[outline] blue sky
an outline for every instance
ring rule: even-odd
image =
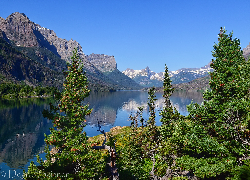
[[[93,53],[101,54],[114,55],[117,63],[118,69],[122,71],[127,68],[138,69],[142,69],[148,66],[152,70],[156,72],[163,72],[165,63],[171,71],[183,68],[201,67],[209,63],[212,57],[213,44],[217,42],[217,37],[220,27],[225,27],[228,33],[234,31],[234,37],[241,39],[241,47],[244,48],[250,43],[250,0],[172,0],[79,0],[44,0],[40,1],[36,0],[0,0],[0,17],[5,18],[14,12],[26,13],[30,20],[46,28],[54,30],[58,37],[69,40],[72,38],[81,44],[83,51],[86,55]]]

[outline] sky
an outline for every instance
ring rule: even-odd
[[[71,39],[75,40],[81,44],[84,54],[88,55],[92,53],[110,55],[114,56],[119,70],[123,71],[128,68],[137,70],[146,68],[148,66],[153,72],[163,72],[166,63],[170,72],[182,68],[198,68],[207,65],[212,59],[213,44],[218,43],[218,34],[221,26],[226,28],[228,34],[233,31],[233,37],[240,39],[242,49],[246,47],[250,41],[250,0],[155,0],[39,0],[0,0],[0,17],[6,18],[11,14],[15,12],[24,13],[32,21],[46,28],[53,30],[59,38],[70,40]]]

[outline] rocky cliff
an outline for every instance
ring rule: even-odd
[[[20,46],[29,47],[38,46],[38,42],[36,37],[34,33],[33,34],[34,23],[32,23],[26,15],[22,13],[18,13],[16,12],[7,17],[5,21],[5,19],[0,17],[0,29],[4,32],[6,37],[10,40],[14,42],[16,46]]]
[[[49,50],[60,58],[67,62],[71,63],[71,58],[73,49],[76,48],[78,49],[78,53],[83,61],[85,68],[95,73],[96,73],[96,69],[86,58],[81,46],[77,41],[73,40],[68,40],[57,37],[55,31],[40,26],[40,25],[33,22],[23,13],[16,12],[13,13],[5,19],[0,17],[0,29],[4,32],[4,36],[9,40],[16,46],[27,47],[44,47]]]
[[[23,13],[17,12],[13,13],[5,19],[0,17],[0,28],[5,34],[8,39],[15,43],[16,46],[29,47],[40,46],[45,47],[51,51],[56,54],[62,59],[67,60],[69,63],[69,58],[72,54],[72,50],[76,47],[78,48],[78,52],[82,59],[85,59],[84,52],[83,54],[82,48],[79,43],[73,40],[69,40],[58,38],[53,30],[48,29],[41,26],[33,22]]]
[[[246,58],[244,59],[248,59],[250,56],[250,42],[249,45],[245,46],[247,47],[243,49],[243,56]]]
[[[87,60],[96,68],[101,72],[103,73],[105,77],[109,78],[114,83],[118,84],[122,84],[123,87],[119,86],[121,87],[118,89],[141,89],[142,87],[133,80],[127,76],[125,75],[117,69],[117,65],[114,56],[112,56],[101,54],[96,54],[92,53],[92,54],[86,56]]]
[[[61,72],[66,68],[66,62],[71,63],[72,49],[77,48],[79,56],[83,61],[84,69],[93,90],[97,91],[101,89],[101,91],[109,89],[111,90],[120,89],[133,89],[135,85],[137,89],[140,88],[138,84],[120,72],[116,67],[115,59],[113,56],[93,54],[88,56],[89,60],[88,61],[82,50],[82,48],[78,42],[73,40],[68,40],[57,37],[54,31],[43,27],[31,21],[25,14],[16,12],[12,14],[5,19],[0,17],[0,34],[2,41],[1,41],[4,46],[5,42],[4,41],[29,58],[26,58],[39,64],[39,66],[43,66],[54,71]],[[49,79],[53,82],[55,80],[51,77],[44,77],[44,79]],[[18,64],[18,70],[23,74],[25,69],[20,69]],[[26,60],[19,59],[21,64],[25,64]],[[32,80],[40,82],[39,77]],[[23,76],[22,80],[27,79],[27,77]],[[3,70],[5,77],[7,72]],[[12,74],[13,78],[21,79],[13,76],[16,76]],[[7,56],[3,59],[8,60]],[[4,52],[4,54],[8,54],[8,52]],[[30,83],[34,85],[34,82]]]
[[[112,56],[101,54],[96,54],[92,53],[92,54],[86,56],[87,60],[92,64],[99,70],[102,72],[111,72],[115,70],[116,68],[117,70],[117,66],[114,56]]]

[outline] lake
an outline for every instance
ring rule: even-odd
[[[21,179],[23,173],[23,169],[27,170],[31,161],[36,161],[36,155],[40,154],[44,161],[45,157],[45,153],[43,151],[45,146],[44,139],[44,134],[50,134],[49,128],[52,127],[52,123],[48,119],[43,118],[42,113],[43,109],[48,109],[50,102],[55,104],[53,98],[44,99],[38,98],[36,99],[10,100],[0,100],[0,175],[0,179]],[[139,91],[118,91],[116,92],[93,93],[83,102],[88,103],[93,110],[90,117],[87,117],[87,125],[84,129],[89,137],[90,137],[100,134],[97,125],[99,120],[101,125],[101,129],[107,132],[114,126],[129,126],[131,122],[128,120],[131,113],[133,114],[137,111],[137,107],[143,106],[146,112],[142,113],[144,118],[148,118],[148,111],[147,100],[148,96],[147,92]],[[196,92],[189,93],[185,92],[174,92],[170,98],[172,105],[183,115],[189,115],[185,107],[192,101],[200,104],[203,102],[202,93]],[[162,93],[156,93],[156,110],[159,111],[163,106],[164,98],[162,97]],[[161,124],[159,115],[156,118],[156,126]]]

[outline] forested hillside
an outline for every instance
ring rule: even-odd
[[[37,85],[46,86],[53,86],[58,88],[62,87],[62,84],[64,80],[63,73],[60,71],[56,71],[49,68],[36,61],[33,60],[27,56],[17,50],[7,43],[4,39],[0,37],[0,69],[1,77],[2,75],[1,81],[12,81],[15,83],[19,83],[22,81],[26,84],[32,86],[39,86]]]
[[[100,68],[97,64],[93,65],[86,57],[79,43],[73,40],[67,40],[57,37],[54,31],[43,27],[31,21],[25,14],[16,12],[7,17],[6,19],[0,18],[0,35],[2,47],[5,46],[1,50],[3,62],[2,60],[3,67],[1,65],[3,78],[12,79],[14,83],[19,83],[24,80],[24,84],[36,86],[39,84],[42,86],[52,86],[62,88],[62,82],[64,81],[62,71],[67,69],[67,64],[72,62],[70,58],[73,49],[76,48],[84,66],[83,71],[85,72],[89,82],[89,86],[92,91],[114,91],[118,89],[140,89],[141,87],[131,79],[120,73],[119,73],[117,68],[113,69],[114,72],[106,73],[99,70]],[[6,69],[6,62],[14,66],[12,68]],[[11,59],[11,56],[18,57],[18,61],[16,60]],[[13,55],[9,54],[10,51]]]

